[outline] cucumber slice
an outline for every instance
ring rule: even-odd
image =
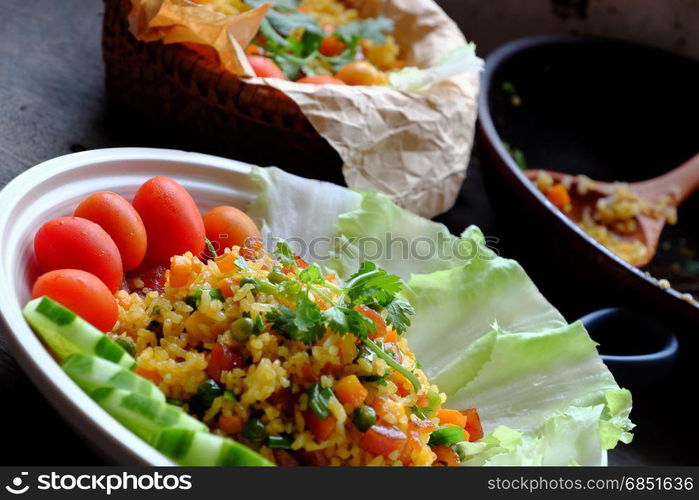
[[[274,466],[272,463],[251,449],[233,440],[217,435],[206,432],[199,432],[182,429],[166,429],[160,435],[154,447],[177,463],[184,466]]]
[[[209,427],[187,414],[179,408],[141,394],[112,387],[100,387],[88,393],[92,398],[111,415],[130,430],[150,444],[155,443],[158,437],[163,430],[171,428],[207,432]]]
[[[106,335],[68,309],[48,297],[44,296],[30,301],[22,311],[25,318],[32,327],[51,348],[62,361],[72,354],[78,353],[100,357],[131,370],[136,366],[135,360],[120,346]]]
[[[101,358],[80,354],[72,354],[61,365],[63,369],[85,392],[89,393],[101,387],[112,387],[133,392],[164,403],[165,397],[158,387],[149,380],[121,366]]]

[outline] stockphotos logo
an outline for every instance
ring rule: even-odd
[[[161,491],[190,490],[192,486],[192,477],[188,474],[162,474],[158,472],[135,474],[125,472],[109,474],[62,474],[55,472],[36,476],[36,483],[31,483],[28,472],[22,472],[14,478],[4,488],[13,495],[21,495],[27,492],[30,488],[43,491],[66,491],[77,490],[103,492],[110,496],[113,492],[124,491],[150,491],[157,490]]]
[[[20,475],[13,478],[10,484],[5,486],[5,489],[9,492],[15,495],[20,495],[25,493],[29,489],[29,485],[24,483],[24,477],[28,476],[28,472],[21,472]]]

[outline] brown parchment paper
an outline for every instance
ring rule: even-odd
[[[465,176],[473,141],[477,111],[478,75],[474,72],[466,73],[435,84],[417,93],[400,91],[385,87],[320,86],[296,83],[277,79],[247,78],[252,74],[243,49],[254,37],[268,6],[263,6],[236,16],[223,16],[188,0],[132,0],[133,8],[129,19],[131,32],[142,41],[161,40],[165,43],[193,43],[213,47],[224,69],[245,78],[248,83],[275,87],[293,99],[317,131],[336,150],[343,161],[343,173],[348,186],[360,190],[376,190],[387,195],[398,204],[420,215],[432,217],[444,212],[453,206]],[[446,51],[466,44],[466,40],[454,22],[431,0],[348,0],[344,2],[358,9],[361,17],[385,16],[394,20],[396,38],[408,65],[423,68],[433,66]]]

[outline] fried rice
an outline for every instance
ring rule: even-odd
[[[438,458],[428,444],[430,432],[440,426],[437,416],[417,418],[414,408],[422,406],[430,392],[444,402],[447,397],[428,381],[404,339],[389,327],[382,344],[400,364],[413,372],[423,387],[415,394],[409,381],[398,372],[390,370],[385,361],[363,351],[358,339],[350,334],[342,336],[328,329],[313,346],[288,338],[271,329],[269,324],[243,341],[233,339],[230,326],[241,317],[264,320],[265,313],[280,305],[293,305],[284,299],[256,290],[252,284],[240,282],[246,278],[265,279],[278,264],[273,256],[261,249],[242,249],[248,263],[242,268],[234,264],[242,252],[239,247],[233,247],[217,258],[204,262],[190,253],[174,258],[190,272],[182,286],[173,286],[171,271],[165,272],[166,280],[162,290],[148,288],[140,278],[132,281],[138,289],[132,293],[122,290],[116,293],[120,318],[110,334],[113,338],[126,337],[136,345],[137,372],[155,382],[164,394],[209,425],[213,432],[230,437],[251,447],[270,460],[281,465],[309,464],[320,465],[431,465]],[[335,397],[330,398],[331,427],[321,436],[311,430],[313,416],[309,410],[308,387],[315,383],[324,388],[336,388],[340,382],[356,376],[366,391],[365,403],[376,411],[377,422],[394,428],[406,437],[407,445],[388,454],[372,454],[359,446],[363,435],[351,422],[356,405],[342,403]],[[286,450],[274,449],[246,437],[245,426],[253,418],[260,420],[269,436],[290,436],[291,446]],[[197,391],[213,374],[226,390],[225,394],[216,397],[208,408],[196,408]],[[237,361],[232,369],[218,371],[211,365],[217,343],[233,351]],[[188,298],[198,289],[220,290],[223,301],[212,299],[211,293],[201,293],[201,301],[195,308]],[[310,296],[323,310],[329,306],[311,291]],[[280,271],[292,279],[297,269],[287,267]],[[324,288],[325,297],[338,298],[332,290]],[[333,275],[325,277],[332,283],[335,279]]]

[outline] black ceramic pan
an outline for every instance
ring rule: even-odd
[[[635,181],[652,178],[679,165],[699,151],[699,64],[677,55],[621,41],[572,37],[532,37],[505,44],[488,57],[482,80],[479,126],[491,163],[484,166],[486,186],[499,218],[507,221],[503,245],[509,254],[521,260],[547,295],[561,298],[557,304],[572,318],[602,307],[621,306],[648,311],[694,341],[699,332],[699,307],[682,298],[680,292],[662,289],[646,271],[629,265],[588,236],[553,206],[527,179],[509,151],[519,150],[528,167],[586,175],[602,181]],[[665,238],[682,241],[699,253],[699,197],[696,193],[681,207],[679,225],[666,231]]]

